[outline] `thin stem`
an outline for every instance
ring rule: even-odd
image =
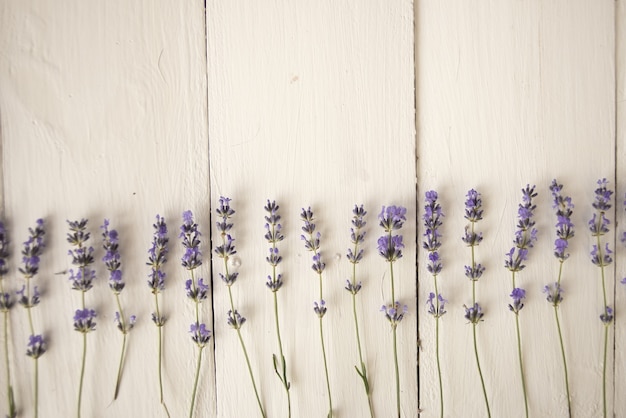
[[[440,361],[439,344],[439,323],[440,317],[439,315],[440,305],[438,289],[437,280],[437,274],[433,275],[435,292],[436,307],[436,311],[437,315],[435,318],[436,322],[435,334],[436,346],[436,360],[437,366],[439,387],[440,399],[440,417],[443,418],[444,414],[444,410],[443,389],[441,367]]]
[[[279,318],[278,311],[278,307],[277,292],[273,291],[274,308],[275,324],[281,362],[282,377],[278,372],[275,366],[275,370],[281,380],[286,392],[287,397],[288,413],[288,417],[291,417],[291,401],[289,389],[290,389],[290,383],[288,382],[286,369],[287,368],[283,351],[282,339],[281,338]],[[275,278],[275,267],[273,267],[274,280]]]
[[[488,417],[491,417],[491,413],[484,380],[482,371],[479,358],[477,346],[476,323],[473,324],[473,342],[476,361],[479,374],[481,382],[482,389],[487,411]]]
[[[123,311],[118,293],[115,293],[116,300],[118,308],[120,315],[120,325],[122,330],[123,336],[123,340],[122,345],[119,362],[118,370],[114,395],[114,401],[118,397],[122,374],[124,364],[127,336],[127,332],[124,313]]]
[[[198,357],[195,375],[193,390],[190,410],[189,414],[189,418],[193,418],[193,414],[198,383],[201,366],[202,356],[203,347],[198,346],[199,350],[198,353]]]
[[[39,388],[38,381],[38,375],[39,377],[38,368],[38,358],[35,358],[34,361],[35,364],[34,369],[34,399],[35,405],[34,403],[35,412],[34,414],[35,418],[39,417],[38,416],[38,403],[39,393],[38,386]]]
[[[603,383],[602,387],[603,397],[603,418],[607,418],[607,410],[606,387],[606,382],[607,360],[608,336],[609,329],[609,325],[605,323],[604,336],[604,347],[603,358],[604,356],[603,365]]]
[[[571,405],[569,384],[568,373],[566,358],[563,339],[562,334],[558,312],[558,306],[554,304],[554,309],[555,319],[557,327],[559,338],[562,357],[564,370],[565,382],[567,398],[568,410],[568,416],[571,417]]]
[[[77,408],[77,417],[80,418],[81,416],[82,391],[83,387],[84,375],[86,359],[87,343],[87,333],[83,331],[83,347],[82,360],[80,377],[79,388]]]
[[[606,382],[606,367],[608,339],[608,324],[605,324],[604,343],[604,353],[602,385],[603,399],[603,417],[606,418],[607,416]],[[600,239],[600,235],[596,235],[597,244],[598,252],[598,258],[600,262],[602,285],[604,308],[605,316],[607,313],[607,308],[608,306],[606,290],[604,265],[604,256],[602,252],[601,244]],[[600,223],[603,216],[600,216]]]
[[[394,324],[392,328],[393,330],[393,348],[394,364],[395,372],[396,394],[396,404],[397,414],[398,418],[401,416],[400,386],[399,370],[397,348],[397,334],[396,330],[397,324]],[[393,263],[394,262],[390,261],[390,276],[391,282],[392,304],[395,308],[395,297],[394,280]],[[391,231],[390,234],[391,237]]]
[[[333,411],[331,391],[330,386],[328,369],[324,338],[323,329],[323,319],[321,316],[319,319],[319,327],[321,344],[324,363],[326,382],[327,390],[329,401],[329,409],[328,418],[333,418]]]
[[[14,401],[13,390],[11,382],[11,377],[9,359],[8,329],[9,323],[9,314],[8,310],[3,312],[4,320],[4,341],[5,361],[5,365],[7,380],[7,403],[9,408],[9,412],[8,416],[12,417],[16,415],[16,407]],[[4,289],[1,289],[2,293],[4,293]]]
[[[266,414],[263,408],[259,395],[256,383],[250,362],[247,350],[243,339],[240,330],[239,323],[236,328],[237,333],[244,355],[248,370],[250,376],[258,406],[261,413],[262,417],[266,418]],[[229,299],[233,316],[235,316],[235,310],[231,286],[229,284],[227,287],[228,289]],[[227,257],[224,258],[225,276],[229,277]],[[222,233],[222,240],[224,243],[224,236]]]
[[[159,386],[160,402],[163,406],[168,417],[169,418],[170,414],[165,402],[164,401],[163,389],[162,374],[162,328],[163,324],[156,324],[158,331],[158,374]],[[155,299],[155,308],[157,321],[160,322],[161,320],[158,299],[158,295],[157,291],[153,291]]]
[[[519,323],[519,317],[518,313],[515,313],[516,325],[517,344],[518,352],[518,358],[521,378],[524,400],[525,410],[525,414],[526,418],[529,416],[527,396],[526,385],[523,364],[521,344],[521,339]]]

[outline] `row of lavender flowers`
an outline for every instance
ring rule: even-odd
[[[73,246],[69,251],[74,269],[69,270],[72,288],[81,292],[81,304],[74,314],[74,329],[83,335],[83,353],[77,403],[77,416],[81,416],[81,404],[86,354],[87,334],[96,328],[96,312],[85,304],[85,294],[92,288],[95,277],[93,247],[88,244],[87,219],[68,222],[69,232],[66,239]],[[208,298],[209,284],[194,271],[203,263],[199,248],[201,235],[190,211],[185,211],[179,236],[185,251],[180,263],[190,276],[185,282],[186,296],[194,303],[195,317],[190,327],[191,338],[199,349],[189,416],[193,416],[203,350],[209,342],[212,334],[201,318],[200,304]],[[408,307],[396,300],[393,264],[402,257],[403,237],[398,232],[406,221],[406,209],[398,206],[383,207],[377,219],[384,232],[377,242],[378,252],[390,265],[391,302],[380,308],[392,327],[392,347],[395,368],[397,417],[401,410],[396,328],[408,311]],[[533,185],[522,189],[522,202],[519,206],[517,229],[511,250],[507,253],[504,265],[512,274],[512,285],[510,311],[514,313],[517,331],[519,362],[526,414],[528,410],[519,328],[519,314],[524,306],[525,290],[516,286],[515,277],[522,269],[538,236],[533,217],[536,206],[533,201],[537,194]],[[26,308],[31,332],[25,353],[34,359],[34,410],[37,417],[38,360],[47,350],[46,338],[35,332],[31,311],[39,302],[38,286],[32,286],[31,281],[38,273],[40,258],[44,249],[45,223],[40,218],[29,232],[29,237],[23,245],[20,272],[26,281],[17,294],[19,304]],[[435,191],[425,193],[423,247],[428,253],[427,269],[434,278],[434,290],[427,299],[428,311],[436,320],[436,354],[440,393],[440,414],[444,413],[444,396],[439,358],[439,321],[444,314],[447,301],[438,291],[437,278],[444,268],[439,253],[442,243],[441,228],[444,216]],[[231,219],[235,213],[230,204],[230,199],[221,197],[216,212],[219,219],[216,223],[221,241],[214,249],[215,256],[223,260],[224,272],[218,274],[228,288],[229,302],[228,323],[237,333],[250,376],[260,414],[266,416],[259,393],[245,343],[240,330],[246,320],[235,307],[232,289],[239,273],[229,270],[229,258],[236,254]],[[266,230],[265,238],[270,246],[266,260],[272,269],[266,284],[273,294],[277,343],[279,354],[273,356],[273,367],[285,390],[288,416],[291,416],[290,384],[281,339],[277,293],[284,283],[278,268],[282,259],[278,246],[283,239],[279,205],[268,200],[265,210]],[[484,314],[476,296],[476,284],[486,268],[475,260],[475,250],[484,237],[474,229],[483,216],[481,193],[471,189],[467,194],[465,216],[469,223],[462,240],[471,250],[471,263],[465,267],[465,273],[472,283],[472,303],[465,307],[465,317],[473,327],[475,355],[485,402],[487,415],[491,416],[487,391],[481,369],[476,340],[476,326],[483,321]],[[598,181],[593,206],[596,210],[588,228],[597,240],[591,251],[591,262],[600,267],[605,304],[600,318],[605,327],[604,375],[603,380],[604,412],[606,417],[606,350],[608,326],[613,321],[613,310],[607,303],[604,268],[612,262],[610,246],[600,240],[609,230],[610,223],[605,212],[610,209],[612,193],[605,178]],[[556,226],[555,255],[560,264],[558,280],[544,288],[548,301],[553,305],[561,345],[569,410],[571,414],[567,368],[557,308],[562,300],[561,274],[567,255],[568,242],[574,235],[574,226],[571,220],[573,205],[570,197],[560,195],[563,187],[554,180],[550,187],[557,219]],[[109,284],[116,303],[115,321],[123,336],[114,396],[118,395],[124,363],[127,337],[137,320],[134,315],[125,315],[120,297],[125,286],[122,276],[118,234],[106,219],[102,226],[102,246],[105,252],[102,261],[109,272]],[[169,417],[169,412],[163,398],[161,363],[162,328],[166,321],[159,308],[159,298],[166,285],[163,267],[167,260],[169,239],[165,219],[157,215],[147,264],[150,268],[148,284],[154,297],[155,309],[151,317],[158,330],[159,358],[159,399]],[[356,340],[359,358],[356,372],[362,380],[370,413],[374,416],[366,363],[362,353],[356,299],[363,284],[357,280],[356,266],[362,260],[366,211],[362,205],[354,207],[351,232],[352,247],[346,254],[353,267],[351,279],[347,281],[346,289],[352,296]],[[306,249],[312,252],[312,268],[319,278],[319,298],[314,303],[314,311],[319,319],[321,349],[324,362],[328,403],[328,416],[333,417],[332,393],[329,381],[323,327],[323,319],[328,308],[324,299],[323,286],[324,265],[320,248],[321,234],[317,232],[312,209],[302,209],[302,238]],[[0,308],[6,320],[14,303],[12,295],[4,289],[3,279],[8,273],[8,235],[0,222]],[[9,417],[17,416],[9,365],[7,325],[4,334]],[[621,240],[626,242],[626,232]]]

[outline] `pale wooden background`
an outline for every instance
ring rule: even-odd
[[[34,318],[50,338],[50,350],[41,360],[41,416],[65,417],[74,414],[81,342],[70,321],[79,299],[61,272],[68,268],[65,220],[88,217],[96,246],[103,217],[108,217],[121,234],[124,274],[128,283],[121,299],[140,319],[130,336],[126,370],[119,399],[111,403],[120,336],[112,321],[114,306],[101,263],[98,283],[86,298],[99,312],[98,330],[90,338],[84,409],[92,417],[164,416],[157,402],[155,329],[148,318],[153,308],[144,265],[156,212],[168,218],[172,247],[163,302],[166,315],[164,363],[166,400],[174,417],[187,416],[196,352],[186,331],[192,319],[191,305],[185,298],[177,230],[183,209],[192,209],[199,220],[205,257],[210,254],[211,211],[221,194],[233,198],[240,278],[233,289],[237,303],[248,320],[243,330],[269,417],[284,416],[284,393],[271,367],[271,354],[276,352],[270,292],[265,289],[264,205],[267,198],[280,202],[287,237],[283,244],[285,286],[279,293],[286,358],[289,363],[295,416],[325,416],[326,400],[314,302],[317,282],[300,239],[300,208],[312,205],[322,234],[328,314],[325,319],[331,378],[337,417],[367,416],[362,387],[352,367],[356,360],[349,294],[342,289],[350,271],[346,256],[352,205],[363,203],[368,211],[367,257],[361,267],[364,288],[359,296],[362,331],[377,416],[388,416],[395,406],[389,326],[377,309],[389,298],[386,265],[376,253],[375,240],[381,234],[375,218],[382,205],[399,204],[409,208],[404,256],[397,264],[400,297],[411,309],[399,330],[404,416],[439,416],[433,349],[433,321],[423,304],[433,284],[422,263],[420,214],[425,190],[438,189],[446,215],[441,286],[451,304],[442,322],[442,354],[447,417],[484,417],[484,409],[462,306],[468,302],[470,286],[462,271],[469,255],[462,243],[464,193],[474,186],[484,194],[486,217],[479,225],[486,237],[476,254],[488,269],[477,288],[488,315],[479,328],[479,344],[494,417],[522,416],[512,316],[507,310],[510,276],[503,266],[505,253],[511,246],[520,187],[537,183],[540,240],[519,280],[529,291],[521,322],[532,417],[566,416],[552,312],[539,289],[555,278],[557,263],[552,255],[553,217],[547,185],[556,176],[574,198],[577,233],[565,271],[566,300],[562,306],[564,333],[568,347],[574,416],[587,417],[601,415],[601,338],[599,270],[589,262],[590,237],[586,230],[596,178],[625,179],[626,7],[624,1],[323,1],[207,1],[184,1],[5,1],[0,4],[0,118],[4,214],[17,252],[35,218],[45,217],[50,229],[39,281],[46,292]],[[236,335],[225,324],[227,305],[225,288],[216,276],[213,307],[204,305],[205,320],[215,319],[215,346],[202,372],[197,416],[258,416]],[[609,278],[616,305],[615,350],[610,359],[610,411],[625,417],[626,326],[622,315],[626,289],[614,283],[626,274],[626,250],[620,244]],[[23,355],[26,332],[25,314],[18,306],[11,314],[12,360],[17,400],[24,416],[31,416],[31,362]],[[626,223],[622,198],[626,185],[618,180],[617,220]],[[4,414],[6,388],[3,373],[0,377],[0,405]],[[201,273],[207,278],[212,270],[207,257]],[[20,285],[17,274],[7,282],[14,290]]]

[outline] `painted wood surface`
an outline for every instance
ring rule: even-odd
[[[219,243],[214,213],[221,195],[232,198],[236,253],[229,266],[240,274],[232,288],[234,304],[248,320],[241,329],[267,416],[285,416],[285,393],[272,367],[272,354],[277,352],[272,295],[264,283],[269,272],[263,207],[269,198],[279,203],[285,239],[279,244],[284,285],[277,295],[295,417],[326,416],[327,402],[317,317],[313,311],[319,284],[302,240],[300,211],[310,206],[315,213],[324,263],[325,336],[335,417],[368,416],[362,385],[354,369],[357,359],[350,293],[343,289],[352,269],[347,257],[353,205],[362,203],[368,212],[365,256],[357,271],[363,284],[357,306],[376,416],[390,416],[395,409],[390,327],[379,307],[390,302],[388,265],[377,253],[376,240],[382,233],[376,217],[384,204],[407,206],[404,256],[394,265],[398,297],[410,310],[398,329],[403,416],[439,417],[432,320],[424,303],[432,287],[421,245],[424,191],[437,189],[446,216],[443,231],[441,290],[450,302],[441,323],[441,351],[446,417],[485,417],[463,304],[470,303],[470,285],[462,273],[470,252],[462,243],[464,194],[472,187],[482,191],[486,217],[477,226],[485,234],[476,256],[487,268],[476,289],[487,316],[478,327],[478,345],[494,416],[523,416],[512,315],[508,310],[511,277],[503,262],[513,238],[521,187],[536,183],[538,242],[518,280],[529,296],[520,318],[531,416],[567,416],[553,313],[540,288],[556,279],[558,264],[552,253],[555,223],[548,186],[556,176],[575,203],[576,234],[564,270],[565,300],[561,307],[575,417],[601,416],[601,302],[599,270],[588,261],[592,240],[586,228],[597,178],[607,177],[616,191],[610,238],[616,260],[607,276],[617,320],[609,335],[616,348],[609,355],[609,410],[619,417],[626,414],[626,404],[619,395],[624,390],[626,329],[622,314],[626,250],[617,238],[624,232],[625,82],[626,9],[623,1],[452,1],[232,2],[91,2],[28,3],[11,0],[0,4],[0,133],[2,141],[2,201],[12,243],[10,290],[22,287],[16,270],[21,243],[39,216],[50,226],[39,279],[43,295],[34,319],[50,339],[49,351],[41,360],[41,412],[60,417],[74,414],[81,348],[71,318],[80,301],[64,274],[70,266],[66,219],[88,218],[98,262],[98,281],[86,300],[99,312],[97,332],[90,334],[83,417],[166,416],[158,402],[156,330],[149,318],[153,308],[145,264],[156,213],[167,217],[171,247],[162,306],[169,320],[164,328],[164,395],[173,417],[188,416],[196,351],[188,332],[194,310],[185,296],[178,229],[183,210],[193,210],[202,233],[203,277],[212,277],[212,302],[204,305],[202,315],[213,326],[215,345],[205,351],[196,416],[259,416],[237,334],[227,325],[228,291],[217,274],[224,269],[218,258],[210,262],[211,244]],[[113,322],[114,304],[101,258],[99,225],[106,216],[120,233],[124,276],[128,283],[121,300],[140,319],[131,334],[120,399],[111,402],[121,337]],[[25,311],[19,306],[11,311],[11,362],[20,416],[32,416],[31,361],[23,355],[27,336]],[[5,413],[5,373],[0,374],[0,413]]]

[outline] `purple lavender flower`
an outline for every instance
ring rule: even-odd
[[[9,241],[7,233],[3,222],[0,222],[0,277],[6,275],[8,272],[8,262],[7,262],[9,255]]]
[[[435,276],[439,274],[441,272],[442,268],[442,264],[441,259],[437,251],[433,251],[428,254],[428,257],[429,261],[427,265],[427,269],[431,274]]]
[[[202,348],[206,346],[210,340],[212,334],[210,330],[207,329],[204,323],[199,324],[196,322],[191,324],[189,332],[192,334],[192,339],[198,346]]]
[[[44,239],[45,232],[44,225],[44,221],[41,219],[37,219],[35,228],[29,228],[29,237],[26,242],[23,243],[22,256],[22,262],[24,263],[24,267],[19,268],[20,273],[27,279],[31,278],[37,274],[39,268],[40,258],[44,248],[45,248]]]
[[[72,284],[72,289],[85,292],[91,289],[96,276],[95,270],[91,269],[90,266],[94,261],[93,253],[94,249],[85,245],[90,237],[90,233],[86,231],[87,219],[81,219],[81,221],[67,221],[69,226],[70,231],[67,235],[67,241],[76,248],[68,250],[68,254],[72,257],[72,264],[78,267],[78,270],[69,269],[70,277]]]
[[[229,310],[227,313],[228,318],[227,321],[228,325],[232,327],[233,329],[238,330],[240,329],[242,325],[246,322],[246,318],[240,315],[238,311],[236,309],[235,311]]]
[[[95,310],[91,309],[79,309],[75,311],[74,320],[74,329],[79,332],[83,333],[87,333],[96,329],[96,321],[95,323],[96,314]]]
[[[441,235],[438,229],[442,226],[443,222],[442,218],[444,217],[441,207],[437,200],[439,195],[434,191],[429,191],[425,193],[425,202],[423,219],[425,228],[425,232],[424,235],[426,239],[421,246],[429,252],[437,251],[441,246],[441,242],[439,239]]]
[[[443,316],[447,312],[445,309],[445,305],[448,301],[440,294],[438,294],[436,299],[434,293],[430,291],[426,304],[428,307],[428,313],[435,318],[439,318]]]
[[[610,249],[608,243],[605,243],[605,248],[603,253],[596,244],[592,246],[592,251],[590,252],[592,263],[600,267],[604,267],[610,265],[613,260],[610,254],[614,253]]]
[[[313,258],[312,256],[313,263],[311,267],[315,272],[321,275],[325,268],[325,264],[322,261],[320,250],[319,252],[321,235],[319,232],[315,232],[316,226],[313,222],[314,220],[314,215],[310,207],[307,209],[303,208],[300,216],[304,223],[302,230],[309,236],[301,235],[301,239],[305,242],[305,248],[313,253]]]
[[[16,291],[16,295],[18,295],[18,303],[26,308],[31,308],[39,304],[40,300],[40,294],[38,290],[38,286],[34,286],[33,290],[33,294],[29,297],[27,294],[26,289],[28,288],[24,284],[20,290]]]
[[[198,231],[198,226],[193,219],[193,215],[191,211],[185,211],[183,214],[183,223],[180,228],[179,238],[182,238],[182,243],[185,249],[185,253],[181,259],[182,266],[189,270],[193,270],[200,266],[202,263],[201,259],[202,255],[199,249],[200,242],[199,237],[201,235]]]
[[[195,287],[192,280],[190,279],[185,282],[185,289],[187,297],[194,301],[199,303],[203,301],[207,298],[209,291],[209,285],[205,284],[203,279],[201,277],[197,282]]]
[[[613,310],[610,306],[605,306],[605,308],[604,313],[600,315],[600,319],[605,325],[609,325],[613,320],[614,316],[613,315]]]
[[[382,312],[386,315],[385,316],[390,323],[394,329],[397,325],[397,324],[401,322],[405,315],[408,311],[408,305],[401,305],[399,301],[397,301],[392,305],[383,305],[380,310]]]
[[[122,318],[119,312],[115,312],[114,317],[114,321],[118,330],[119,330],[123,333],[128,333],[134,326],[136,322],[136,315],[131,315],[129,316],[129,320],[126,322],[122,321]]]
[[[472,324],[477,324],[482,321],[484,314],[481,307],[478,303],[474,303],[473,306],[469,307],[463,305],[465,309],[465,313],[464,317]]]
[[[401,235],[383,235],[377,240],[379,254],[389,262],[393,262],[402,257],[402,253],[401,249],[404,248],[403,239]]]
[[[532,199],[537,196],[534,184],[531,188],[528,184],[522,191],[522,196],[523,204],[519,204],[518,209],[518,218],[517,229],[515,233],[515,237],[513,241],[515,245],[506,255],[505,263],[505,267],[512,272],[521,271],[525,266],[522,262],[527,261],[528,255],[528,250],[534,246],[534,243],[537,239],[537,231],[534,227],[535,223],[533,217],[536,206],[532,203]]]
[[[526,298],[526,293],[524,289],[520,288],[514,288],[510,296],[514,302],[508,305],[509,309],[517,315],[525,305],[521,301]]]
[[[266,285],[272,292],[276,292],[281,288],[283,283],[281,274],[276,274],[276,268],[282,260],[282,256],[279,254],[279,250],[276,246],[278,242],[282,241],[284,237],[281,231],[283,226],[279,223],[282,218],[278,212],[279,207],[274,200],[270,202],[268,199],[267,204],[264,208],[268,214],[265,217],[266,224],[265,225],[266,232],[264,236],[267,241],[271,245],[269,248],[269,254],[265,259],[272,268],[272,275],[268,275]]]
[[[473,266],[474,267],[468,266],[464,266],[465,270],[465,276],[469,278],[470,280],[475,281],[476,281],[481,277],[485,270],[485,268],[482,264],[478,263]]]
[[[561,193],[563,186],[554,179],[551,184],[550,188],[553,198],[553,207],[556,211],[557,222],[555,226],[557,238],[555,241],[555,257],[561,261],[565,261],[570,255],[565,253],[568,246],[568,242],[574,235],[574,226],[571,220],[574,206],[569,196],[562,196]]]
[[[363,205],[359,206],[355,205],[353,212],[353,217],[352,221],[353,228],[350,228],[351,238],[351,242],[354,246],[355,250],[350,247],[347,251],[347,259],[353,264],[358,264],[362,259],[364,253],[364,249],[358,249],[359,245],[363,243],[367,231],[362,231],[362,229],[367,224],[363,217],[368,213],[364,210]]]
[[[124,288],[125,284],[122,279],[121,264],[121,257],[119,251],[119,243],[118,234],[115,229],[109,229],[110,223],[108,219],[105,219],[102,226],[100,227],[103,231],[102,235],[103,239],[103,247],[105,251],[105,254],[102,260],[110,274],[109,279],[109,286],[114,293],[119,295]]]
[[[36,359],[40,357],[46,352],[47,348],[47,344],[43,336],[44,335],[29,335],[29,341],[27,347],[26,355],[34,359]]]
[[[149,275],[148,285],[151,289],[153,294],[157,295],[161,291],[165,289],[165,279],[166,275],[162,268],[167,261],[168,245],[169,240],[167,236],[167,226],[164,218],[157,214],[156,217],[156,222],[153,226],[154,230],[152,245],[148,251],[149,255],[147,265],[152,266]]]
[[[391,233],[393,230],[397,230],[402,228],[403,224],[406,220],[407,209],[401,206],[383,206],[381,212],[378,216],[379,220],[379,224],[387,233]]]
[[[320,319],[324,316],[327,311],[326,303],[323,299],[318,302],[314,302],[314,311]]]
[[[482,201],[481,194],[475,190],[471,188],[468,192],[466,196],[465,207],[465,219],[466,219],[473,223],[483,219]]]
[[[216,210],[217,215],[223,219],[217,222],[216,223],[219,232],[223,235],[225,234],[232,228],[233,224],[228,221],[236,212],[230,207],[230,203],[232,199],[224,197],[219,197],[219,206]]]
[[[554,282],[556,283],[545,285],[542,292],[546,294],[546,300],[554,306],[558,306],[563,300],[563,295],[562,297],[563,290],[558,282]]]

